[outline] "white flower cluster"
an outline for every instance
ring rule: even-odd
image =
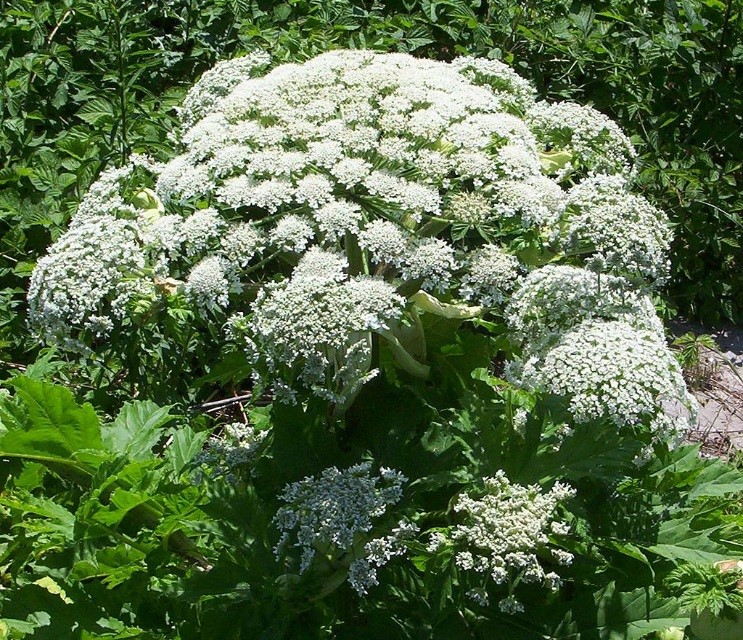
[[[40,259],[32,275],[28,293],[29,307],[29,321],[46,340],[53,342],[60,340],[69,347],[75,346],[67,339],[72,332],[89,331],[98,337],[107,335],[113,327],[113,319],[121,320],[126,314],[126,306],[136,296],[153,294],[154,284],[141,276],[145,265],[145,255],[138,241],[136,226],[129,221],[90,216],[87,220],[77,223],[52,246],[47,255]]]
[[[587,318],[642,317],[644,298],[612,289],[620,275],[636,282],[663,280],[670,235],[663,215],[627,189],[635,151],[616,125],[595,110],[577,105],[536,103],[532,87],[501,62],[464,57],[447,64],[400,54],[339,50],[326,53],[300,64],[269,65],[268,55],[259,52],[214,66],[189,92],[180,110],[179,154],[162,166],[140,156],[123,168],[105,172],[84,199],[69,229],[35,270],[29,297],[32,321],[48,340],[89,332],[103,336],[124,322],[128,301],[138,295],[183,295],[203,320],[223,311],[244,314],[235,326],[246,330],[254,363],[261,362],[277,393],[291,400],[300,386],[341,406],[372,376],[370,332],[394,330],[407,302],[395,292],[418,287],[443,297],[470,300],[485,308],[504,304],[528,266],[530,251],[567,253],[601,275],[595,287],[587,276],[575,276],[580,288],[565,293],[557,278],[550,278],[545,295],[522,288],[510,310],[515,331],[537,344],[536,333],[553,334]],[[157,173],[156,193],[145,190],[131,199],[124,195],[137,170]],[[275,260],[300,265],[281,281]],[[259,289],[255,303],[246,303],[240,293]],[[555,174],[549,167],[568,156],[572,159]],[[574,186],[567,192],[561,182],[569,175]],[[544,302],[548,312],[529,311]],[[405,360],[401,341],[395,358]],[[493,237],[510,243],[508,247],[495,245]]]
[[[359,233],[358,240],[361,248],[367,250],[372,261],[378,264],[385,264],[400,265],[408,252],[411,241],[409,233],[393,222],[382,220],[375,220],[370,223]]]
[[[520,216],[527,226],[542,225],[560,215],[562,190],[555,182],[541,175],[537,143],[524,120],[516,116],[534,105],[534,90],[501,62],[464,58],[449,64],[420,60],[402,54],[384,55],[366,51],[333,51],[299,65],[283,65],[260,77],[250,77],[263,60],[221,66],[198,84],[189,100],[182,138],[184,153],[162,169],[157,189],[164,200],[206,196],[231,209],[259,209],[277,217],[268,233],[272,245],[279,250],[301,252],[317,241],[326,248],[340,248],[348,234],[353,234],[374,263],[396,266],[402,279],[420,281],[424,289],[442,292],[450,286],[457,266],[453,247],[438,238],[410,239],[403,222],[441,213],[444,206],[450,220],[475,224],[492,218]],[[463,181],[470,181],[483,192],[461,190]],[[239,83],[232,76],[244,64],[244,79]],[[230,71],[222,85],[214,80]],[[201,107],[194,118],[193,100]],[[380,207],[386,212],[384,218],[376,218]],[[478,285],[471,277],[466,286]]]
[[[361,535],[370,532],[374,526],[372,521],[384,515],[388,506],[397,504],[402,499],[402,487],[408,481],[400,472],[392,469],[381,468],[378,476],[371,476],[371,463],[364,462],[342,470],[333,467],[323,470],[319,477],[307,477],[300,481],[287,485],[279,498],[287,504],[278,510],[273,520],[274,524],[282,534],[274,550],[277,561],[284,554],[293,532],[296,532],[296,542],[291,546],[301,548],[300,574],[308,569],[317,553],[324,555],[333,554],[337,560],[349,553],[353,555],[353,547]],[[362,556],[375,565],[385,555],[395,555],[395,544],[384,541],[375,543]],[[361,579],[361,565],[355,567],[352,580]],[[395,538],[400,540],[408,534],[402,531]]]
[[[518,407],[512,414],[511,420],[514,431],[522,437],[525,437],[526,433],[526,428],[529,416],[529,412],[523,407]]]
[[[330,240],[335,240],[344,237],[346,233],[357,235],[359,230],[359,226],[362,219],[362,214],[360,206],[352,202],[347,201],[343,199],[338,199],[321,207],[316,211],[315,216],[319,229]]]
[[[552,229],[559,221],[565,210],[567,198],[562,188],[553,180],[545,176],[540,175],[523,181],[516,181],[510,180],[496,183],[493,197],[493,207],[499,216],[506,218],[519,217],[523,228],[538,227]]]
[[[178,258],[184,245],[185,239],[183,228],[184,218],[176,213],[147,219],[142,218],[138,219],[139,227],[139,236],[143,245],[151,255],[152,270],[161,277],[168,277],[171,271],[170,265]]]
[[[420,280],[422,289],[443,292],[449,287],[453,272],[458,266],[455,258],[454,247],[442,239],[436,238],[425,238],[417,243],[404,259],[401,269],[401,275],[404,280]]]
[[[303,252],[307,247],[314,235],[312,227],[308,221],[300,216],[290,214],[279,220],[276,225],[270,232],[269,237],[272,245],[283,251],[297,253]]]
[[[529,107],[534,101],[535,91],[531,84],[517,74],[508,66],[497,60],[468,57],[462,57],[454,60],[451,64],[454,68],[458,69],[462,75],[473,80],[476,84],[489,86],[495,95],[501,99],[506,105],[511,105],[520,111]]]
[[[546,572],[538,557],[549,552],[556,563],[564,565],[572,563],[572,554],[550,546],[549,534],[566,535],[569,531],[569,526],[555,518],[558,504],[574,496],[576,492],[567,485],[558,482],[547,492],[536,485],[524,486],[511,483],[503,471],[498,471],[495,475],[484,479],[485,495],[477,499],[462,493],[453,509],[463,515],[463,522],[453,527],[449,537],[455,549],[455,563],[460,569],[482,574],[486,585],[490,580],[497,585],[509,586],[509,596],[499,601],[500,610],[507,613],[523,612],[523,606],[512,596],[512,587],[519,582],[540,584],[554,590],[558,589],[561,583],[560,577],[553,571]],[[483,606],[488,604],[487,590],[483,587],[471,590],[467,595]],[[447,536],[439,532],[430,540],[429,549],[433,553],[448,542]]]
[[[266,67],[270,61],[270,56],[262,51],[238,58],[217,63],[212,69],[204,73],[200,80],[189,90],[178,112],[179,117],[184,126],[188,127],[197,122],[212,110],[223,96],[228,94],[231,89],[242,81],[256,70]]]
[[[441,213],[442,188],[460,188],[452,173],[483,185],[508,177],[520,179],[540,173],[536,141],[524,121],[510,112],[521,112],[533,104],[533,89],[503,63],[467,58],[449,64],[418,59],[402,54],[379,54],[368,51],[332,51],[299,65],[282,65],[259,77],[250,77],[267,62],[260,53],[216,66],[190,91],[181,110],[183,153],[163,167],[157,188],[163,200],[182,200],[209,195],[228,208],[258,208],[270,213],[300,208],[320,227],[327,227],[328,216],[347,215],[340,225],[352,227],[359,220],[353,207],[325,210],[350,189],[352,198],[378,198],[392,211],[408,214],[414,219]],[[332,222],[329,240],[338,235]]]
[[[572,149],[574,162],[591,171],[631,175],[637,154],[631,142],[615,122],[593,108],[567,102],[554,103],[538,102],[530,108],[527,117],[541,142],[553,148],[562,149],[567,148]]]
[[[45,341],[74,350],[86,350],[88,346],[83,338],[85,333],[98,338],[106,336],[127,317],[129,303],[140,297],[151,297],[156,293],[152,278],[146,275],[151,266],[149,241],[154,242],[143,230],[142,211],[126,201],[122,194],[132,177],[136,163],[132,162],[123,167],[104,171],[90,188],[71,220],[69,229],[49,249],[47,255],[39,260],[32,275],[28,293],[29,324]]]
[[[567,207],[559,240],[563,250],[569,253],[588,254],[593,256],[589,262],[591,268],[623,275],[639,282],[648,281],[662,283],[667,277],[670,264],[668,259],[671,237],[671,232],[665,215],[640,196],[628,192],[626,182],[619,176],[596,175],[580,182],[568,192]]]
[[[566,265],[547,265],[533,271],[523,279],[509,301],[505,314],[515,337],[524,341],[529,351],[539,351],[558,339],[561,335],[574,326],[588,319],[622,320],[637,328],[650,330],[662,335],[663,329],[651,300],[647,295],[637,291],[623,278]]]
[[[174,284],[173,291],[183,291],[198,309],[214,309],[227,306],[229,293],[240,291],[239,273],[265,248],[266,242],[262,232],[252,223],[227,223],[215,208],[198,209],[186,217],[180,214],[164,214],[161,204],[152,192],[142,191],[142,197],[152,208],[148,209],[128,203],[123,195],[136,167],[143,164],[143,160],[135,158],[122,168],[105,171],[90,188],[72,219],[69,230],[53,244],[34,269],[28,294],[30,323],[46,341],[75,349],[85,348],[80,332],[87,331],[97,337],[105,336],[127,319],[129,302],[139,297],[152,298],[158,294],[158,282],[168,281]]]
[[[693,416],[696,404],[686,388],[678,363],[665,344],[664,338],[655,331],[635,328],[623,320],[604,321],[588,320],[564,333],[558,343],[541,353],[530,357],[524,364],[520,384],[530,388],[569,398],[569,408],[576,422],[608,420],[618,426],[633,425],[647,421],[662,428],[665,436],[671,429],[666,421],[657,417],[669,406],[684,407]],[[676,429],[688,428],[688,417],[679,414],[674,420]]]
[[[242,268],[246,267],[256,255],[260,253],[264,246],[265,240],[261,231],[254,225],[250,223],[239,223],[229,227],[225,234],[221,237],[221,246],[222,254],[227,261]]]
[[[98,218],[109,216],[127,218],[135,218],[138,213],[137,209],[125,201],[122,195],[122,186],[130,179],[135,167],[130,163],[122,167],[108,169],[102,172],[98,178],[89,188],[86,194],[81,201],[71,222],[70,227]]]
[[[495,213],[493,205],[487,197],[481,193],[477,192],[462,191],[454,194],[450,197],[448,205],[445,210],[445,214],[454,221],[460,222],[475,226],[487,222]]]
[[[207,308],[222,307],[227,307],[230,288],[226,262],[219,256],[209,256],[197,264],[191,271],[185,284],[185,293],[198,306]]]
[[[226,226],[225,222],[221,217],[216,209],[210,207],[196,210],[183,220],[180,230],[184,238],[184,246],[186,255],[190,257],[199,255],[217,242]]]
[[[349,585],[360,595],[366,595],[369,588],[378,585],[377,569],[388,563],[392,558],[404,555],[407,550],[406,543],[417,535],[419,531],[417,525],[404,521],[400,521],[397,527],[393,528],[390,535],[372,539],[364,546],[363,557],[353,560],[349,567],[348,576]]]
[[[491,307],[502,303],[515,287],[519,278],[521,268],[518,259],[514,256],[504,252],[500,247],[488,243],[474,253],[468,265],[467,272],[461,281],[460,294],[465,300],[476,300],[481,306]]]
[[[265,438],[269,432],[259,430],[249,424],[238,422],[229,424],[223,426],[220,433],[211,437],[207,442],[207,446],[194,460],[197,469],[193,481],[197,484],[201,483],[205,476],[216,477],[222,476],[231,482],[235,480],[240,469],[246,467],[256,458]]]
[[[390,283],[372,276],[348,277],[344,270],[348,265],[341,255],[313,248],[304,255],[289,279],[264,287],[256,301],[247,329],[271,373],[278,374],[300,367],[299,382],[332,402],[340,404],[375,372],[369,371],[370,351],[368,332],[387,329],[390,322],[400,317],[405,302]]]

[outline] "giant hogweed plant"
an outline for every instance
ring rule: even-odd
[[[76,633],[81,637],[378,637],[381,632],[399,637],[632,638],[689,622],[679,604],[663,595],[663,579],[679,563],[716,563],[740,548],[740,509],[726,496],[740,488],[741,476],[721,463],[703,462],[693,448],[673,448],[695,411],[652,305],[651,292],[667,275],[668,226],[664,215],[632,190],[634,151],[626,136],[607,118],[586,106],[537,102],[528,83],[499,62],[467,58],[445,63],[366,51],[335,51],[301,64],[275,66],[261,52],[219,64],[194,86],[181,106],[176,155],[164,165],[140,155],[95,182],[65,233],[36,266],[29,291],[30,319],[41,340],[102,364],[99,387],[184,402],[194,387],[217,394],[249,388],[255,401],[213,431],[199,418],[196,433],[148,402],[128,404],[110,425],[55,388],[22,377],[10,382],[16,393],[4,401],[0,455],[14,461],[5,481],[5,522],[33,543],[4,546],[12,595],[3,611],[9,633]],[[39,528],[37,499],[66,523],[64,532]],[[58,605],[52,616],[33,608],[41,597]],[[82,419],[91,438],[70,439]]]
[[[576,320],[620,320],[637,330],[654,332],[652,307],[644,296],[652,285],[665,279],[670,236],[664,215],[630,190],[635,151],[615,124],[589,107],[536,102],[530,85],[500,62],[463,58],[448,64],[362,51],[330,52],[301,65],[281,65],[268,72],[269,58],[259,53],[218,64],[190,90],[180,111],[177,155],[163,166],[138,155],[127,166],[106,172],[85,197],[68,230],[37,265],[29,289],[29,317],[42,339],[65,348],[112,356],[111,367],[134,383],[146,359],[138,356],[154,346],[147,332],[167,332],[173,323],[186,335],[181,344],[159,348],[181,358],[227,336],[244,355],[258,382],[271,384],[276,395],[291,402],[302,389],[329,400],[341,414],[390,352],[404,372],[423,379],[431,376],[424,323],[432,316],[454,321],[489,318],[517,334],[530,354],[537,355],[537,340],[522,326],[541,296],[540,287],[557,288],[579,281],[589,290],[568,308],[550,329],[555,336]],[[156,173],[155,189],[126,190],[138,171]],[[522,281],[535,297],[505,311],[510,295]],[[559,270],[549,279],[535,278],[539,267]],[[603,298],[608,302],[599,310],[582,298]]]

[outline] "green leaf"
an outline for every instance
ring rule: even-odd
[[[695,499],[701,497],[718,497],[730,494],[739,494],[743,489],[743,474],[737,469],[719,460],[709,461],[707,467],[697,476],[693,486],[689,493],[690,499]]]
[[[0,440],[0,451],[10,453],[47,455],[55,457],[70,458],[81,449],[102,449],[100,422],[91,404],[78,405],[70,391],[63,387],[35,381],[25,377],[16,377],[10,383],[16,390],[16,394],[26,410],[26,420],[20,429],[10,429]]]
[[[282,3],[275,6],[273,10],[274,17],[277,22],[283,22],[289,19],[290,15],[291,17],[292,10],[290,5],[286,3]]]
[[[164,458],[171,468],[176,476],[180,474],[184,469],[202,449],[205,441],[209,438],[209,432],[195,432],[188,426],[179,429],[174,433],[172,441],[165,451]]]
[[[581,639],[596,638],[603,640],[638,640],[650,633],[674,626],[685,627],[689,619],[680,613],[677,601],[672,598],[662,598],[656,595],[654,589],[637,589],[622,593],[613,582],[594,595],[595,613],[588,611],[578,613],[577,619],[580,620],[578,627]],[[590,614],[587,621],[584,612]]]
[[[109,504],[105,505],[95,505],[89,514],[92,519],[109,527],[116,527],[127,515],[131,511],[141,505],[145,504],[150,501],[151,496],[141,493],[137,493],[125,490],[120,488],[116,488],[111,495]]]
[[[243,353],[239,351],[234,351],[227,354],[212,367],[211,371],[194,382],[194,387],[198,388],[208,384],[217,383],[223,384],[239,382],[249,377],[254,370]]]
[[[73,604],[73,600],[70,599],[63,588],[48,575],[37,580],[33,583],[47,590],[51,594],[59,596],[61,600],[67,604]]]
[[[18,526],[36,534],[44,534],[55,537],[60,540],[71,542],[74,538],[75,515],[65,508],[51,499],[43,497],[37,497],[25,491],[14,491],[13,493],[7,492],[0,494],[0,505],[24,515],[37,516],[25,519]]]
[[[34,362],[28,366],[24,374],[25,377],[42,382],[47,381],[55,374],[67,366],[67,362],[59,357],[59,352],[54,348],[50,348],[41,352]]]
[[[153,457],[152,448],[156,445],[163,435],[162,428],[176,417],[169,413],[170,407],[161,407],[150,401],[136,401],[125,404],[113,423],[101,425],[103,447],[116,454],[127,456],[133,460],[144,460]]]
[[[78,111],[76,115],[85,122],[91,125],[96,125],[113,122],[115,118],[115,111],[113,106],[110,101],[102,97],[96,97],[83,105]]]
[[[20,637],[10,633],[13,631],[17,631],[25,636],[26,635],[33,635],[34,631],[39,626],[35,620],[23,620],[8,618],[4,618],[0,620],[0,640],[5,640],[8,638],[13,638]]]
[[[137,572],[147,570],[144,561],[146,557],[145,553],[128,545],[119,545],[112,547],[107,547],[98,551],[93,559],[87,560],[81,560],[74,563],[72,570],[72,576],[77,580],[84,580],[92,578],[102,578],[104,583],[108,588],[112,588],[123,582]]]
[[[621,591],[613,581],[594,593],[582,588],[570,598],[567,612],[564,604],[557,603],[552,606],[542,608],[530,618],[511,616],[495,613],[488,616],[488,621],[479,629],[494,637],[510,638],[508,640],[639,640],[651,633],[675,626],[685,627],[690,619],[680,613],[678,601],[674,598],[663,598],[657,595],[652,587]]]
[[[685,514],[683,516],[670,520],[662,522],[659,529],[656,543],[645,548],[651,552],[674,561],[686,561],[704,564],[729,559],[731,553],[724,546],[718,543],[711,537],[720,527],[715,527],[699,530],[694,529],[689,515]]]
[[[602,547],[610,549],[635,560],[646,566],[654,580],[655,572],[651,563],[643,551],[637,546],[630,542],[620,540],[608,539],[596,540]]]
[[[540,436],[542,440],[534,457],[514,455],[514,461],[504,461],[509,467],[519,460],[522,466],[514,471],[513,478],[522,483],[540,482],[547,478],[578,479],[582,477],[610,480],[617,477],[630,463],[641,447],[639,443],[620,436],[615,429],[599,424],[582,424],[575,427],[572,435],[565,439],[556,450],[553,442],[544,442],[544,432]]]

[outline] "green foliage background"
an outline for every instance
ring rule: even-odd
[[[632,133],[641,155],[640,185],[652,201],[668,212],[676,228],[670,296],[682,312],[706,320],[743,320],[743,82],[743,5],[733,0],[607,0],[601,2],[481,0],[292,0],[279,4],[262,0],[179,0],[163,3],[134,0],[4,0],[0,7],[0,108],[0,359],[11,362],[29,362],[37,345],[23,343],[23,294],[33,263],[62,229],[90,182],[103,167],[119,162],[132,151],[160,149],[172,125],[172,110],[187,87],[215,62],[251,48],[266,48],[278,59],[303,59],[331,47],[371,47],[445,59],[466,53],[501,58],[535,83],[542,97],[591,103]]]

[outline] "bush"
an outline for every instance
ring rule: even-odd
[[[695,410],[649,297],[667,275],[668,220],[631,186],[635,173],[633,145],[613,122],[588,106],[536,102],[529,84],[500,62],[473,58],[436,63],[404,55],[345,50],[267,69],[267,57],[256,54],[215,65],[188,93],[179,112],[178,154],[163,165],[141,155],[102,174],[31,277],[30,318],[38,336],[86,365],[78,379],[95,388],[114,418],[102,418],[65,389],[45,383],[43,365],[12,379],[0,402],[0,457],[7,460],[1,504],[8,566],[2,611],[5,636],[206,638],[279,637],[507,637],[639,638],[690,621],[690,609],[669,594],[687,576],[708,575],[740,545],[740,472],[720,462],[704,461],[696,448],[674,446]],[[713,580],[714,594],[701,587],[692,604],[715,597],[720,612],[733,613],[740,603]],[[150,401],[151,396],[180,405],[185,417]],[[216,422],[197,413],[218,409]]]
[[[158,5],[134,0],[30,3],[20,0],[0,16],[3,50],[0,193],[3,365],[14,372],[0,398],[0,638],[478,637],[638,639],[689,623],[696,610],[734,619],[740,607],[736,576],[718,572],[741,549],[740,471],[677,444],[696,408],[666,345],[654,302],[667,284],[683,311],[739,319],[740,9],[731,1],[559,3],[239,1]],[[415,53],[415,58],[358,52],[319,53],[348,48]]]

